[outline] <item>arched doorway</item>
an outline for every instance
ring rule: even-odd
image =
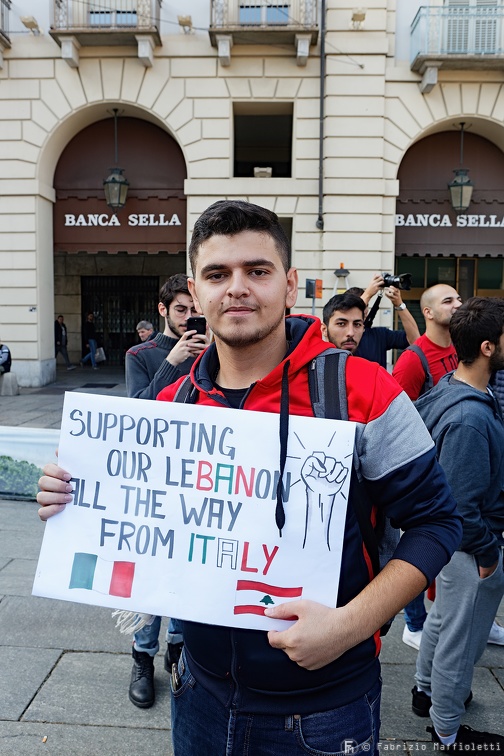
[[[453,178],[453,171],[460,167],[460,131],[453,130],[433,134],[415,143],[407,152],[400,166],[398,174],[400,189],[396,207],[396,273],[412,273],[412,291],[403,293],[423,333],[424,323],[419,307],[420,295],[424,289],[436,283],[445,283],[456,287],[464,300],[473,295],[492,296],[504,296],[504,153],[490,141],[469,131],[464,134],[464,164],[475,187],[470,206],[466,213],[457,215],[451,207],[448,184]]]
[[[152,320],[158,326],[157,302],[160,284],[170,275],[186,270],[186,201],[183,190],[186,171],[183,155],[175,140],[159,127],[149,122],[129,117],[118,117],[118,161],[129,183],[128,197],[125,207],[115,215],[106,204],[102,185],[114,163],[114,121],[113,117],[92,124],[76,135],[62,152],[55,171],[54,238],[55,314],[64,314],[68,329],[70,357],[75,361],[80,358],[82,350],[81,329],[87,312],[94,312],[97,333],[111,365],[123,365],[125,351],[137,341],[135,326],[140,319]]]

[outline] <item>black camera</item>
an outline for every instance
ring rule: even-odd
[[[411,282],[412,274],[407,273],[394,276],[394,275],[383,272],[382,276],[384,280],[384,287],[392,286],[397,288],[401,290],[411,290]]]

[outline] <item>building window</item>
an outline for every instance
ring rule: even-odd
[[[448,15],[446,27],[446,52],[453,54],[495,54],[498,50],[498,40],[500,17],[499,12],[500,0],[446,0],[445,5],[448,10]]]
[[[457,290],[464,302],[471,296],[491,296],[504,297],[504,260],[500,258],[478,257],[471,258],[465,257],[411,257],[406,255],[396,258],[396,274],[410,273],[412,277],[412,290],[402,292],[402,297],[408,304],[408,308],[417,322],[421,334],[425,329],[425,323],[420,308],[420,297],[425,289],[439,283],[443,283],[453,287]]]
[[[89,10],[89,22],[90,26],[107,28],[112,26],[121,27],[137,27],[137,14],[135,10],[127,11],[116,10],[112,11],[104,10]]]
[[[292,177],[292,145],[293,111],[292,103],[234,103],[234,177],[254,177],[254,168],[271,168],[271,176],[283,178]]]
[[[284,25],[289,23],[289,13],[290,9],[288,4],[280,2],[266,3],[258,1],[256,2],[240,3],[239,10],[239,23],[243,25]]]

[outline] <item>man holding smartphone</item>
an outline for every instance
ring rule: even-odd
[[[197,312],[187,287],[187,274],[176,274],[169,278],[161,288],[158,309],[165,322],[164,333],[158,333],[155,338],[132,347],[126,352],[126,381],[127,395],[134,398],[155,399],[162,389],[188,373],[195,359],[204,349],[208,343],[204,318],[196,318],[196,325],[202,323],[203,329],[196,333],[196,328],[189,327],[188,321],[194,322]]]
[[[175,274],[168,279],[161,288],[158,309],[165,322],[164,331],[153,338],[130,348],[126,354],[126,388],[129,397],[155,400],[161,390],[182,376],[188,374],[195,359],[208,346],[205,317],[197,317],[197,312],[187,286],[187,274]],[[129,691],[129,697],[132,703],[141,708],[148,708],[153,705],[155,698],[153,660],[159,649],[159,636],[161,617],[156,616],[151,623],[135,633],[132,654],[134,660]],[[171,618],[169,624],[165,657],[165,668],[168,672],[179,659],[183,643],[181,627],[178,620]]]

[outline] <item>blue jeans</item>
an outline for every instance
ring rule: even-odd
[[[88,354],[81,360],[81,364],[83,364],[90,360],[93,368],[96,367],[95,354],[97,347],[97,341],[93,339],[89,339],[89,346],[90,350]]]
[[[134,647],[137,652],[147,653],[151,656],[155,656],[159,650],[159,636],[161,621],[161,616],[156,616],[151,624],[145,626],[140,630],[134,634]],[[183,624],[181,620],[172,618],[169,622],[166,639],[167,643],[179,643],[183,641],[182,630]]]
[[[377,682],[367,694],[347,705],[332,710],[306,715],[293,714],[283,715],[255,714],[240,712],[223,706],[196,681],[188,669],[185,652],[183,652],[179,664],[180,687],[174,692],[172,679],[172,731],[175,756],[211,755],[216,756],[302,756],[310,753],[314,756],[354,754],[364,753],[374,756],[378,755],[378,746],[380,719],[381,681]]]
[[[406,624],[409,630],[413,632],[422,630],[427,616],[424,601],[424,592],[422,592],[405,606],[404,611],[404,615]]]

